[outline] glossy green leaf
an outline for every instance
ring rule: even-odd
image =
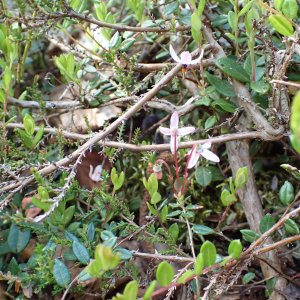
[[[227,195],[225,198],[223,198],[221,196],[222,202],[225,206],[226,206],[230,205],[237,201],[237,198],[232,194]]]
[[[117,31],[111,39],[109,44],[109,48],[112,49],[118,48],[117,47],[119,43],[120,45],[121,40],[119,32]]]
[[[163,287],[170,285],[173,279],[174,275],[174,271],[170,264],[168,262],[164,261],[165,262],[160,263],[157,269],[156,274],[156,278],[160,285]]]
[[[214,265],[216,260],[216,254],[217,256],[216,249],[216,248],[212,242],[208,241],[207,241],[201,246],[200,253],[204,254],[203,255],[203,262],[206,267],[210,267]]]
[[[149,210],[153,215],[158,216],[156,209],[151,205],[147,202],[147,205]],[[170,214],[167,216],[170,217]]]
[[[199,106],[203,105],[205,106],[209,106],[211,102],[210,98],[206,96],[202,97],[199,101],[198,99],[194,104],[195,106]]]
[[[270,214],[266,214],[262,219],[260,223],[260,230],[262,234],[266,232],[275,225],[275,220]]]
[[[8,271],[11,272],[11,275],[17,275],[20,271],[20,267],[15,258],[16,257],[12,257],[8,266]]]
[[[216,124],[217,119],[216,116],[210,116],[205,122],[204,128],[207,129],[211,128],[212,127]]]
[[[120,253],[120,259],[123,260],[128,260],[132,258],[132,253],[127,249],[121,247],[117,247],[114,252],[119,253]]]
[[[260,236],[261,235],[252,230],[248,229],[244,229],[239,231],[242,233],[242,236],[245,241],[251,242],[251,243],[258,239]]]
[[[12,78],[12,73],[10,67],[6,66],[5,71],[3,76],[3,80],[5,84],[6,85],[4,86],[9,88],[11,84]]]
[[[154,282],[153,280],[147,289],[143,297],[143,300],[150,300],[151,298],[151,296],[155,289],[156,281],[155,279]]]
[[[253,4],[253,0],[252,0],[244,6],[240,11],[237,16],[239,17],[246,13],[252,6]]]
[[[281,10],[284,0],[274,0],[274,5],[276,10],[279,11]]]
[[[248,169],[246,166],[242,168],[239,168],[236,174],[235,185],[236,188],[240,188],[244,186],[247,182],[249,177]]]
[[[233,31],[235,30],[235,13],[233,11],[229,11],[228,14],[228,22],[230,26]]]
[[[84,245],[75,241],[73,241],[73,243],[72,248],[74,253],[78,260],[84,264],[88,264],[89,262],[90,257],[88,251]]]
[[[160,216],[163,223],[165,223],[167,219],[168,211],[167,205],[166,207],[165,205],[161,211]]]
[[[65,210],[63,219],[62,221],[63,225],[67,225],[72,219],[74,215],[75,211],[75,205],[69,207]]]
[[[298,5],[296,0],[284,0],[282,7],[282,11],[285,16],[291,20],[295,18],[297,16],[298,10]]]
[[[243,276],[242,281],[244,285],[245,283],[245,285],[249,283],[249,282],[255,278],[255,274],[251,272],[248,273],[247,273]]]
[[[22,229],[18,227],[15,223],[12,223],[10,228],[8,237],[7,242],[9,247],[13,253],[19,253],[23,251],[28,244],[30,240],[31,232],[29,229]]]
[[[194,225],[192,228],[193,231],[198,234],[202,235],[206,235],[213,234],[215,233],[213,229],[207,226],[203,225]]]
[[[210,169],[203,167],[198,167],[196,170],[195,174],[195,178],[199,185],[200,184],[201,186],[205,186],[209,185],[212,180],[212,173]]]
[[[112,248],[116,245],[117,241],[117,237],[112,237],[107,239],[103,242],[102,246],[103,245],[105,247]]]
[[[218,99],[214,101],[213,101],[211,105],[215,107],[218,106],[222,108],[225,112],[231,112],[231,113],[235,112],[236,108],[237,108],[235,104],[232,102],[228,100],[224,99],[220,99],[222,98]]]
[[[124,52],[130,49],[133,45],[135,41],[135,39],[134,38],[130,38],[126,40],[121,43],[119,50],[123,52]]]
[[[191,19],[191,25],[193,29],[197,31],[197,32],[201,30],[202,24],[200,17],[195,13],[193,13]]]
[[[194,275],[196,273],[192,270],[187,270],[177,281],[177,283],[180,283],[185,284],[187,280],[188,279]]]
[[[298,92],[294,98],[292,103],[291,114],[290,122],[290,126],[294,134],[300,139],[300,92]]]
[[[233,240],[230,244],[228,248],[228,253],[233,259],[237,259],[241,256],[242,252],[242,248],[243,248],[241,243],[240,240]]]
[[[92,242],[94,240],[95,232],[95,227],[93,223],[94,222],[91,222],[88,227],[87,232],[87,237],[88,241]]]
[[[158,203],[158,201],[159,203],[161,199],[161,195],[157,192],[155,192],[152,197],[151,200],[151,204],[153,204],[153,205]]]
[[[46,213],[51,207],[51,203],[48,203],[44,201],[46,200],[42,200],[38,198],[34,197],[31,198],[34,205],[39,208],[45,211]]]
[[[165,15],[165,16],[170,14],[176,11],[179,7],[179,2],[177,1],[175,1],[165,6],[163,10],[163,15]]]
[[[214,86],[219,93],[225,96],[230,97],[235,97],[237,96],[228,80],[223,80],[216,76],[206,73],[206,76],[210,84]]]
[[[284,224],[284,229],[285,227],[286,232],[292,235],[299,234],[299,228],[297,224],[294,220],[290,219],[286,220]]]
[[[33,142],[34,140],[34,145],[36,146],[40,141],[42,138],[44,131],[44,124],[42,124],[35,136]]]
[[[203,257],[203,253],[199,253],[196,259],[195,266],[194,264],[195,273],[197,276],[201,275],[204,265]]]
[[[216,65],[225,73],[234,78],[244,82],[248,82],[250,81],[249,76],[245,70],[241,65],[234,61],[228,58],[218,58],[216,61]]]
[[[124,173],[123,170],[120,174],[120,177],[119,175],[118,179],[114,185],[115,186],[115,190],[117,190],[121,188],[123,184],[124,180]]]
[[[56,281],[58,285],[62,287],[66,287],[70,282],[70,275],[69,271],[67,267],[64,263],[57,259],[56,258],[53,268],[53,274]]]
[[[280,188],[279,195],[280,200],[283,204],[288,205],[294,200],[294,188],[292,184],[290,182],[286,181],[285,181],[284,185]]]
[[[251,89],[259,93],[263,94],[267,93],[270,87],[269,83],[265,82],[262,80],[254,82],[253,83],[252,81],[250,85]]]
[[[275,288],[277,278],[275,277],[267,281],[265,291],[265,295],[267,298],[272,294],[274,290],[273,289],[269,289],[266,287],[270,287]]]
[[[25,130],[28,135],[32,135],[34,132],[35,128],[35,124],[33,118],[28,114],[27,113],[23,119],[23,123],[25,128]]]
[[[179,227],[177,223],[173,223],[168,229],[168,233],[172,236],[174,240],[177,240],[179,232]]]
[[[199,18],[202,14],[205,6],[205,1],[207,0],[200,0],[198,4],[197,16],[198,14]]]
[[[253,6],[247,13],[245,19],[245,26],[248,36],[251,36],[253,33],[253,19],[255,20],[259,19],[259,15],[257,11]]]
[[[292,26],[289,21],[284,18],[283,16],[279,15],[273,15],[269,17],[269,20],[273,27],[281,34],[285,36],[293,36],[294,32],[294,30]]]
[[[294,134],[290,136],[290,140],[293,147],[300,155],[300,139]]]
[[[126,286],[124,290],[124,295],[126,300],[136,300],[137,295],[138,291],[138,282],[136,281],[130,281]]]

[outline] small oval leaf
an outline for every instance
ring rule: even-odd
[[[53,268],[53,274],[56,281],[58,285],[62,287],[66,287],[70,282],[70,275],[69,271],[67,267],[64,263],[57,259],[56,258]]]
[[[203,262],[206,267],[210,267],[214,265],[217,257],[216,248],[212,242],[208,241],[207,241],[201,246],[200,253],[204,254],[203,255]]]
[[[156,278],[160,285],[163,287],[170,285],[173,279],[174,275],[174,271],[170,264],[168,262],[164,261],[165,262],[160,263],[157,269],[156,276]]]

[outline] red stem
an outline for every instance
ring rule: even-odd
[[[175,189],[173,181],[173,177],[169,166],[164,160],[160,159],[158,159],[155,164],[157,167],[157,163],[160,162],[162,162],[166,167],[168,169],[169,175],[170,180],[172,188],[176,196],[177,194],[177,193]]]

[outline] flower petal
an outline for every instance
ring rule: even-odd
[[[189,127],[185,127],[177,129],[177,135],[180,136],[189,134],[194,132],[195,130],[195,128],[191,126]]]
[[[189,169],[193,168],[196,164],[199,158],[200,154],[198,151],[197,152],[195,148],[194,151],[192,151],[190,155],[191,155],[187,168]]]
[[[172,154],[175,154],[175,150],[176,152],[178,148],[178,138],[176,138],[176,150],[175,147],[175,136],[173,135],[171,135],[170,144],[170,149]]]
[[[203,48],[202,50],[199,57],[196,59],[191,61],[190,64],[193,64],[191,65],[199,63],[203,57],[204,52]]]
[[[174,112],[171,117],[170,124],[170,128],[172,129],[176,128],[177,130],[179,121],[179,116],[178,112]]]
[[[175,52],[171,44],[169,47],[169,48],[171,56],[176,62],[181,63],[181,60],[180,59]]]
[[[190,52],[186,51],[185,51],[181,53],[181,62],[183,65],[187,65],[191,64],[191,56]]]
[[[93,173],[93,167],[91,164],[90,167],[89,177],[92,179]]]
[[[95,169],[94,174],[100,173],[101,175],[102,169],[102,165],[97,165]]]
[[[202,145],[201,146],[206,149],[209,149],[210,148],[212,143],[210,142],[212,141],[209,141],[207,142]]]
[[[171,130],[168,128],[160,126],[159,129],[162,134],[167,135],[171,135]]]
[[[208,160],[215,162],[220,162],[220,161],[219,157],[212,152],[206,149],[202,149],[201,154],[204,157]]]

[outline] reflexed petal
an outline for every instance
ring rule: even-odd
[[[179,118],[178,112],[174,112],[171,117],[170,124],[170,128],[172,129],[176,128],[176,129],[178,128]]]
[[[207,159],[208,160],[215,162],[220,162],[220,161],[219,157],[212,152],[206,149],[204,149],[201,151],[201,155]]]
[[[203,57],[204,52],[203,48],[200,55],[197,59],[191,61],[190,64],[193,64],[191,65],[199,63]]]
[[[92,179],[93,170],[93,166],[91,164],[90,167],[89,177]]]
[[[209,141],[207,142],[202,145],[201,146],[206,149],[209,149],[210,148],[212,143],[210,142],[212,141]]]
[[[181,63],[181,60],[180,59],[175,52],[171,44],[169,47],[169,48],[171,56],[176,62]]]
[[[181,53],[181,62],[183,65],[187,65],[191,64],[191,56],[190,52],[186,51],[185,51]]]
[[[174,154],[175,154],[175,150],[176,152],[178,148],[178,138],[176,138],[176,150],[175,147],[175,136],[173,135],[171,135],[170,144],[171,153]]]
[[[190,160],[187,167],[188,169],[193,168],[196,164],[199,158],[200,154],[198,151],[197,152],[195,148],[190,155],[191,155]]]
[[[167,135],[171,135],[171,130],[168,128],[160,126],[159,129],[162,134]]]
[[[195,128],[191,126],[192,127],[187,127],[179,128],[177,131],[177,135],[180,136],[189,134],[194,132],[195,130]]]
[[[100,173],[101,175],[102,169],[102,165],[97,165],[95,169],[94,174]]]

